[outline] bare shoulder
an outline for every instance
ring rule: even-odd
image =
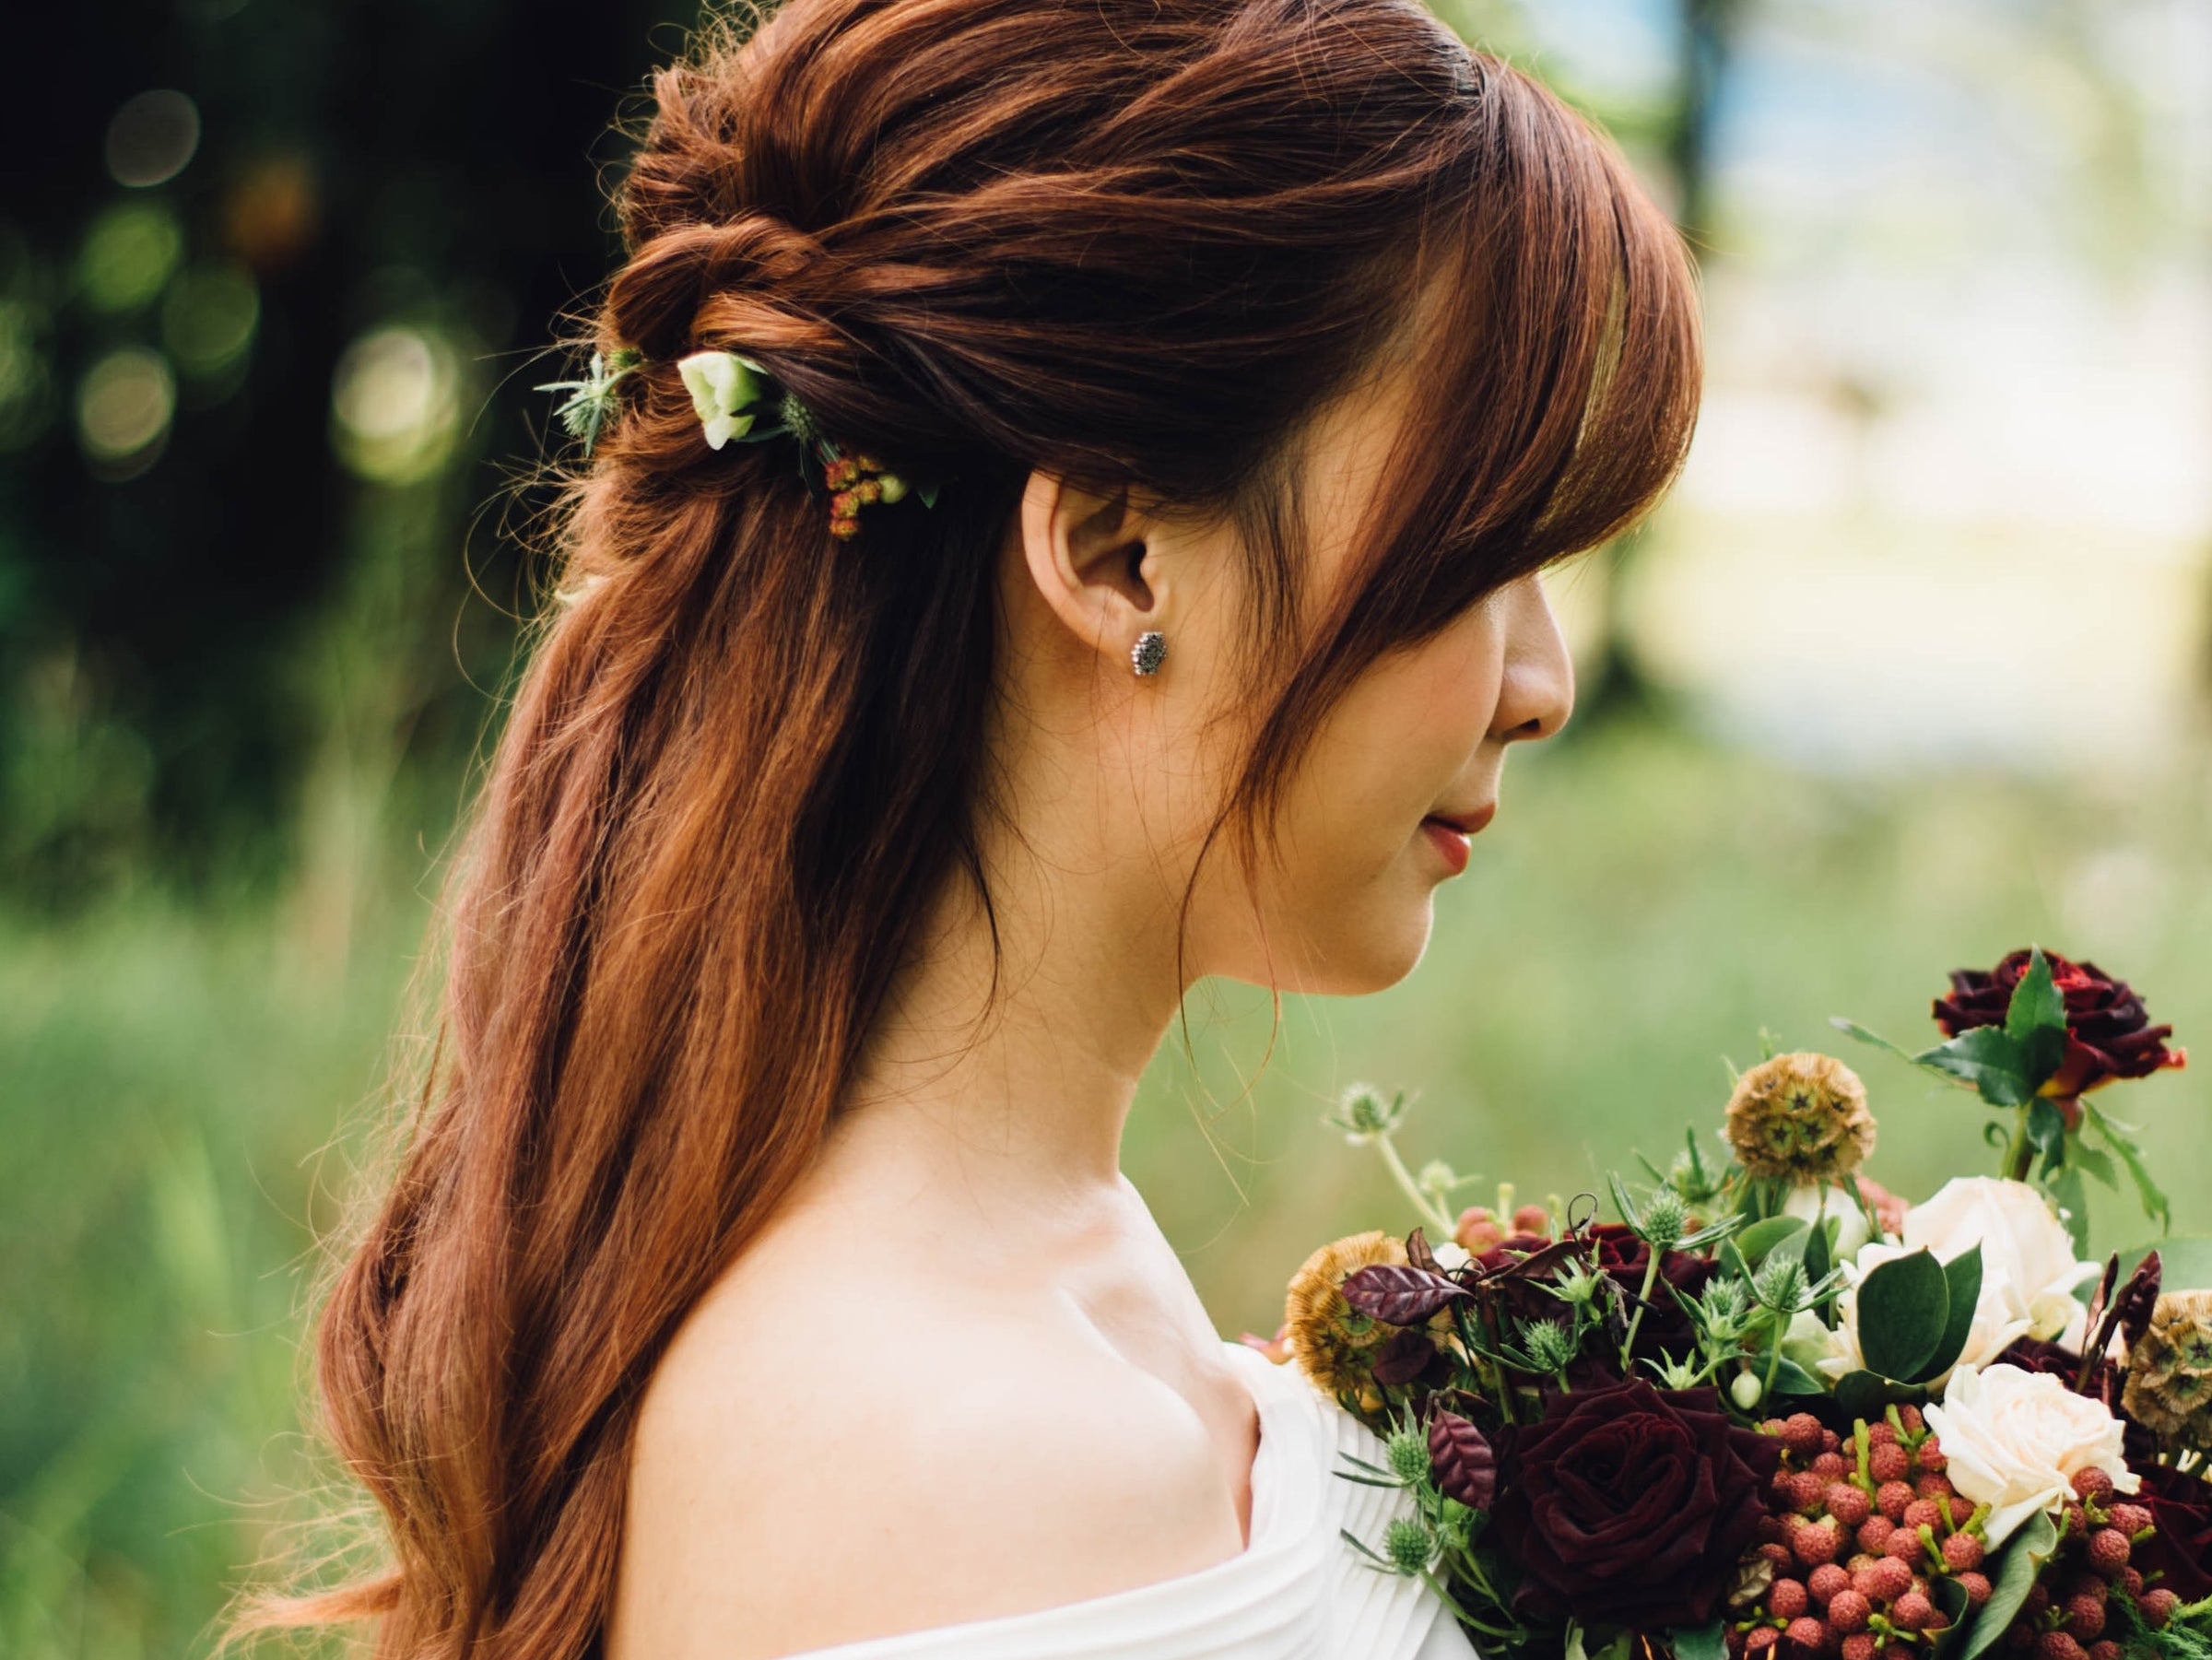
[[[927,1282],[926,1277],[844,1285],[774,1271],[733,1276],[700,1305],[657,1371],[641,1410],[608,1660],[763,1660],[847,1642],[1057,1606],[1193,1572],[1238,1553],[1243,1536],[1214,1447],[1197,1414],[1167,1384],[1054,1324],[1047,1309],[1031,1320]]]

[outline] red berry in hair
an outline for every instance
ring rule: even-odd
[[[1772,1563],[1778,1572],[1787,1572],[1794,1568],[1796,1561],[1787,1544],[1771,1542],[1759,1545],[1755,1554]]]
[[[1850,1572],[1838,1564],[1831,1562],[1816,1567],[1806,1577],[1806,1586],[1816,1606],[1827,1607],[1838,1593],[1848,1590],[1851,1581]]]
[[[2120,1645],[2111,1639],[2103,1639],[2090,1644],[2088,1650],[2089,1660],[2121,1660],[2122,1653]]]
[[[1857,1541],[1863,1550],[1877,1555],[1881,1554],[1896,1525],[1884,1515],[1873,1514],[1857,1530]]]
[[[1890,1611],[1889,1619],[1902,1630],[1918,1631],[1927,1625],[1936,1613],[1934,1606],[1927,1595],[1918,1591],[1910,1591],[1897,1599]]]
[[[1875,1497],[1877,1508],[1893,1523],[1901,1520],[1908,1505],[1914,1501],[1915,1496],[1910,1485],[1901,1480],[1883,1481]]]
[[[2097,1572],[2109,1577],[2116,1576],[2129,1565],[2133,1546],[2128,1535],[2115,1527],[2108,1526],[2092,1531],[2086,1542],[2087,1556],[2091,1565]]]
[[[1813,1415],[1802,1412],[1789,1416],[1783,1422],[1783,1436],[1785,1445],[1792,1453],[1809,1458],[1824,1451],[1822,1427]]]
[[[1836,1593],[1828,1605],[1827,1613],[1829,1623],[1840,1631],[1847,1633],[1864,1632],[1872,1615],[1871,1600],[1855,1589],[1847,1587]]]
[[[1826,1629],[1821,1620],[1806,1616],[1791,1620],[1784,1633],[1785,1639],[1798,1645],[1806,1654],[1818,1654],[1820,1651],[1826,1636]]]
[[[2154,1525],[2154,1515],[2148,1508],[2134,1502],[2113,1504],[2110,1511],[2110,1524],[2132,1540]]]
[[[1978,1608],[1988,1601],[1993,1590],[1991,1583],[1985,1575],[1978,1572],[1969,1571],[1959,1574],[1956,1579],[1967,1595],[1971,1607]]]
[[[1827,1478],[1831,1480],[1844,1477],[1850,1472],[1850,1466],[1839,1454],[1831,1451],[1822,1453],[1813,1459],[1809,1466],[1812,1473]]]
[[[2076,1495],[2085,1501],[2101,1501],[2108,1498],[2115,1489],[2110,1474],[2099,1466],[2089,1466],[2077,1470],[2072,1478],[2071,1485]]]
[[[2105,1612],[2103,1603],[2096,1597],[2084,1595],[2072,1597],[2065,1606],[2065,1629],[2079,1641],[2085,1643],[2100,1638],[2105,1627]]]
[[[1914,1651],[1900,1642],[1892,1642],[1883,1651],[1883,1660],[1915,1660]]]
[[[2031,1649],[2037,1643],[2037,1634],[2032,1627],[2025,1622],[2017,1620],[2005,1631],[2004,1640],[2008,1648],[2020,1651]]]
[[[1915,1531],[1924,1526],[1934,1528],[1941,1526],[1946,1519],[1946,1509],[1934,1499],[1917,1499],[1905,1508],[1901,1520],[1903,1527]]]
[[[1863,1631],[1844,1637],[1840,1648],[1841,1660],[1877,1660],[1881,1640],[1873,1633]]]
[[[1971,1520],[1977,1507],[1965,1496],[1954,1493],[1951,1497],[1942,1502],[1947,1506],[1951,1524],[1955,1527],[1963,1527]]]
[[[1786,1621],[1806,1614],[1811,1603],[1807,1586],[1798,1579],[1783,1578],[1775,1581],[1768,1592],[1767,1606],[1771,1614]]]
[[[1896,1430],[1884,1419],[1866,1423],[1866,1439],[1871,1447],[1894,1443],[1897,1440]]]
[[[2145,1593],[2138,1602],[2144,1619],[2155,1629],[2164,1627],[2181,1600],[2176,1593],[2165,1586],[2157,1586]]]
[[[1870,1476],[1877,1484],[1902,1480],[1912,1472],[1912,1459],[1907,1450],[1893,1441],[1889,1442],[1872,1446],[1869,1453],[1868,1466]]]
[[[1939,1475],[1922,1474],[1914,1483],[1915,1492],[1920,1498],[1933,1500],[1948,1499],[1956,1490],[1947,1477]]]
[[[1899,1419],[1909,1435],[1918,1435],[1925,1430],[1924,1419],[1917,1406],[1906,1404],[1899,1407]]]
[[[1947,1467],[1947,1455],[1944,1453],[1938,1438],[1931,1436],[1919,1446],[1915,1454],[1917,1466],[1924,1476],[1941,1473]]]
[[[2050,1588],[2046,1583],[2039,1580],[2031,1584],[2023,1604],[2023,1610],[2028,1616],[2040,1618],[2050,1607],[2052,1601]]]
[[[2131,1566],[2122,1571],[2116,1583],[2130,1595],[2140,1598],[2144,1588],[2144,1582],[2141,1572]]]
[[[1841,1552],[1841,1532],[1832,1523],[1820,1522],[1807,1524],[1798,1528],[1791,1539],[1791,1548],[1797,1560],[1809,1568],[1823,1563],[1833,1562]]]
[[[2038,1644],[2037,1652],[2041,1660],[2086,1660],[2085,1652],[2078,1642],[2070,1634],[2063,1631],[2051,1631],[2043,1633]]]
[[[1946,1563],[1955,1573],[1978,1569],[1983,1561],[1985,1550],[1982,1540],[1971,1534],[1960,1532],[1952,1534],[1942,1541],[1942,1553]]]
[[[1759,1654],[1773,1647],[1779,1640],[1781,1634],[1776,1629],[1767,1626],[1754,1627],[1745,1641],[1747,1654]]]
[[[1893,1531],[1885,1547],[1885,1556],[1911,1567],[1920,1561],[1924,1555],[1923,1543],[1915,1529],[1900,1526]]]
[[[1830,1485],[1824,1495],[1824,1502],[1830,1515],[1846,1528],[1856,1529],[1872,1515],[1872,1500],[1864,1490],[1846,1482],[1838,1481]]]
[[[1781,1542],[1786,1538],[1788,1530],[1782,1517],[1769,1513],[1760,1514],[1757,1521],[1755,1536],[1761,1542]]]
[[[1828,1484],[1825,1478],[1809,1471],[1801,1471],[1792,1475],[1786,1501],[1792,1510],[1809,1515],[1820,1511]]]
[[[1831,1453],[1838,1452],[1842,1446],[1844,1438],[1837,1431],[1824,1427],[1822,1433],[1822,1443],[1824,1451]]]

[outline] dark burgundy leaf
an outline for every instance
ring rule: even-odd
[[[1497,1459],[1492,1446],[1477,1425],[1463,1416],[1441,1409],[1432,1416],[1429,1430],[1429,1446],[1435,1480],[1441,1492],[1476,1510],[1488,1512],[1495,1501],[1497,1484]]]
[[[1442,1275],[1409,1266],[1384,1265],[1367,1266],[1347,1277],[1342,1291],[1351,1309],[1390,1324],[1410,1326],[1423,1324],[1451,1301],[1469,1294]]]

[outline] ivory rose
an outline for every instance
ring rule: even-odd
[[[1987,1543],[1994,1548],[2038,1511],[2054,1508],[2068,1497],[2075,1474],[2088,1466],[2104,1470],[2121,1493],[2136,1493],[2141,1478],[2128,1468],[2123,1451],[2124,1428],[2101,1402],[2074,1393],[2057,1377],[2001,1364],[1983,1368],[1961,1366],[1954,1371],[1941,1404],[1924,1407],[1925,1420],[1940,1440],[1950,1481],[1969,1501],[1992,1507],[1985,1525]]]
[[[2020,1336],[2056,1341],[2077,1350],[2086,1338],[2086,1309],[2073,1292],[2098,1276],[2098,1265],[2077,1260],[2067,1231],[2037,1191],[2023,1183],[1994,1178],[1957,1178],[1928,1201],[1907,1210],[1900,1244],[1871,1242],[1859,1251],[1850,1266],[1850,1285],[1838,1300],[1841,1320],[1818,1369],[1833,1379],[1864,1364],[1856,1335],[1856,1286],[1879,1265],[1924,1248],[1947,1264],[1980,1244],[1983,1277],[1970,1334],[1958,1366],[1985,1366]]]

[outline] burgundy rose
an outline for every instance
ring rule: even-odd
[[[2065,1103],[2110,1081],[2145,1077],[2158,1069],[2185,1065],[2186,1050],[2167,1048],[2171,1025],[2151,1026],[2141,1000],[2126,983],[2110,978],[2090,962],[2075,963],[2048,950],[2044,955],[2065,1003],[2067,1029],[2065,1054],[2057,1073],[2042,1086],[2042,1093]],[[2004,1024],[2013,991],[2030,966],[2031,952],[2024,948],[2007,954],[1992,971],[1951,971],[1952,995],[1933,1000],[1933,1016],[1947,1038],[1979,1027]]]
[[[1715,1615],[1765,1513],[1762,1496],[1782,1457],[1780,1440],[1740,1428],[1724,1414],[1713,1389],[1662,1392],[1640,1379],[1570,1395],[1547,1393],[1542,1421],[1506,1431],[1493,1536],[1513,1556],[1524,1575],[1515,1601],[1525,1613],[1652,1631],[1707,1624]]]
[[[2150,1510],[2157,1529],[2154,1535],[2136,1547],[2132,1562],[2147,1575],[2162,1573],[2158,1583],[2175,1592],[2186,1603],[2212,1595],[2212,1486],[2194,1474],[2154,1464],[2137,1466],[2142,1481],[2141,1490],[2129,1498]]]
[[[1636,1357],[1656,1359],[1662,1352],[1678,1360],[1690,1357],[1696,1347],[1695,1328],[1666,1289],[1670,1285],[1685,1297],[1695,1298],[1717,1270],[1709,1259],[1669,1250],[1662,1259],[1660,1274],[1637,1332]],[[1622,1223],[1599,1223],[1591,1230],[1597,1265],[1627,1295],[1630,1311],[1641,1291],[1650,1259],[1651,1246]]]

